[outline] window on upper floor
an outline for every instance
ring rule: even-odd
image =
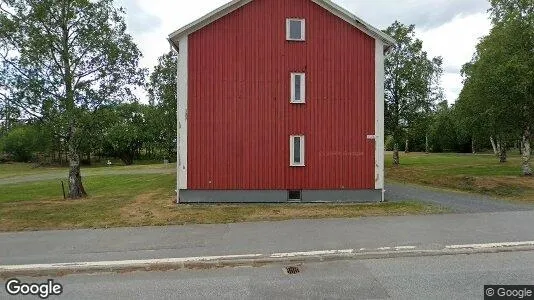
[[[286,22],[286,39],[289,41],[305,41],[305,20],[303,19],[287,19]]]
[[[306,77],[305,73],[291,73],[290,83],[291,87],[291,91],[290,102],[292,103],[299,104],[307,102],[305,98],[306,94],[306,82],[305,77]]]

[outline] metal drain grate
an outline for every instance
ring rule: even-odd
[[[290,275],[292,275],[300,273],[300,267],[296,266],[289,266],[284,268],[286,273]]]

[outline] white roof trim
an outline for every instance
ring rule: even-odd
[[[253,1],[254,0],[233,0],[193,22],[177,30],[169,35],[169,40],[174,48],[178,43],[179,39],[184,36],[196,31],[206,26],[241,7]],[[395,44],[395,39],[378,29],[372,26],[350,12],[329,0],[310,0],[344,20],[376,39],[381,39],[387,47]]]

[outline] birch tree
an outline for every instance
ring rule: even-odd
[[[69,172],[69,196],[72,200],[86,195],[80,171],[79,144],[85,137],[80,134],[81,120],[80,116],[87,111],[93,110],[104,104],[120,102],[132,97],[131,86],[140,84],[143,72],[137,67],[141,53],[126,31],[123,9],[114,8],[112,0],[0,0],[0,59],[11,75],[9,84],[13,87],[13,99],[12,103],[23,109],[26,114],[55,123],[68,148]]]
[[[533,176],[532,168],[530,164],[531,156],[531,144],[533,136],[532,132],[534,125],[534,3],[530,0],[489,0],[492,6],[490,11],[494,28],[493,34],[495,39],[494,43],[501,42],[506,43],[499,45],[491,45],[496,48],[494,51],[502,55],[503,59],[501,63],[505,67],[509,77],[515,79],[508,87],[508,91],[513,96],[513,100],[509,102],[513,111],[517,113],[516,115],[522,138],[521,141],[521,152],[522,160],[521,171],[524,176]]]
[[[465,80],[463,89],[459,101],[459,107],[471,112],[465,113],[472,122],[483,123],[501,162],[506,160],[506,152],[508,147],[516,142],[518,137],[521,137],[522,156],[521,173],[526,176],[532,176],[532,169],[530,164],[532,133],[534,121],[534,7],[531,0],[490,0],[492,6],[490,10],[493,26],[489,35],[483,38],[477,46],[473,60],[464,66]]]
[[[167,158],[176,157],[177,125],[177,87],[176,83],[177,69],[176,56],[172,51],[159,57],[158,62],[150,76],[147,88],[149,95],[150,104],[160,113],[159,117],[161,125],[160,133],[157,137],[157,144],[165,150]]]
[[[439,87],[439,76],[441,72],[442,59],[438,57],[429,59],[422,47],[422,41],[415,37],[415,25],[406,26],[396,21],[384,31],[396,39],[397,43],[386,57],[385,62],[385,124],[387,133],[394,137],[394,165],[400,164],[398,152],[399,144],[405,136],[406,131],[417,117],[431,112],[436,100],[434,96],[440,94]],[[404,142],[409,145],[405,138]]]

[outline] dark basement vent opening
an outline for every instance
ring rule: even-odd
[[[289,191],[288,194],[289,201],[301,201],[302,198],[301,191]]]
[[[289,266],[284,268],[286,273],[290,275],[294,275],[300,273],[300,268],[297,266]]]

